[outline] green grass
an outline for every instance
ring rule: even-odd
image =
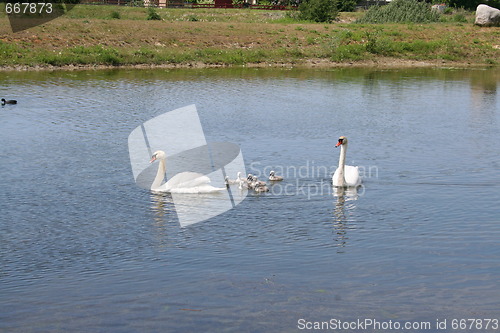
[[[364,17],[358,19],[358,23],[406,23],[410,22],[415,23],[421,23],[438,22],[440,19],[440,14],[435,11],[433,11],[428,3],[415,0],[394,0],[387,5],[381,6],[374,6],[369,9]]]
[[[163,20],[147,20],[148,11],[144,8],[109,6],[88,6],[78,5],[65,16],[35,28],[14,34],[9,31],[6,16],[0,13],[0,20],[4,21],[0,27],[0,66],[24,66],[107,65],[111,66],[145,64],[184,64],[200,62],[210,65],[230,65],[239,66],[251,63],[303,63],[310,59],[322,59],[339,62],[375,61],[379,59],[400,59],[422,61],[444,61],[478,64],[497,65],[499,57],[498,42],[500,35],[500,28],[482,29],[453,16],[462,14],[468,21],[471,16],[466,12],[452,12],[444,16],[449,19],[438,22],[422,24],[418,23],[347,23],[317,24],[294,20],[285,12],[240,10],[205,9],[154,9]],[[360,18],[363,13],[353,13],[353,18]],[[348,14],[342,12],[340,16],[345,19]]]

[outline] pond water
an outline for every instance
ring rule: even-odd
[[[379,325],[353,326],[348,331],[389,331],[389,323],[440,332],[453,331],[457,319],[483,319],[481,331],[498,331],[500,316],[500,103],[500,70],[419,69],[405,70],[345,69],[274,69],[124,70],[1,74],[0,87],[1,97],[18,99],[18,104],[0,107],[0,137],[0,332],[292,332],[328,324],[330,329],[359,320],[378,321]],[[261,176],[273,168],[286,179],[264,194],[249,193],[239,205],[213,218],[183,227],[168,196],[155,194],[136,185],[129,160],[128,136],[136,127],[160,114],[195,103],[208,142],[232,142],[240,147],[247,171]],[[338,163],[339,150],[334,147],[340,134],[350,138],[346,163],[359,166],[365,181],[356,193],[337,194],[331,187],[331,175]]]

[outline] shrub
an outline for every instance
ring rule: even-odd
[[[451,7],[447,7],[444,12],[440,19],[442,23],[443,22],[451,22],[462,23],[473,22],[475,17],[475,13],[471,11],[466,10],[462,8],[457,9]]]
[[[144,1],[142,0],[130,0],[128,4],[128,6],[137,7],[144,7]]]
[[[332,22],[337,17],[338,13],[337,4],[337,0],[305,0],[300,4],[299,9],[299,19],[303,20],[307,20],[317,22]]]
[[[373,6],[366,12],[365,16],[356,21],[359,23],[420,23],[437,22],[440,18],[440,14],[435,11],[431,10],[430,5],[425,2],[420,2],[416,0],[393,0],[390,4],[383,6]]]
[[[161,18],[159,14],[158,14],[154,8],[150,7],[148,10],[148,13],[147,20],[161,20]]]
[[[120,19],[121,17],[120,13],[116,11],[113,11],[110,16],[111,16],[112,19]]]
[[[339,12],[353,12],[356,10],[357,2],[356,0],[338,0],[337,8]]]
[[[454,14],[451,20],[453,22],[466,23],[468,22],[466,17],[465,15],[461,13],[456,13],[458,14]]]

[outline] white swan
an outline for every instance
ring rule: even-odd
[[[269,188],[265,185],[257,184],[259,185],[256,185],[253,189],[255,192],[260,193],[265,192],[269,192]]]
[[[254,177],[253,175],[249,173],[245,181],[247,185],[247,187],[253,189],[255,186],[254,181]]]
[[[247,181],[245,180],[241,180],[240,179],[238,188],[241,190],[248,189],[249,187],[249,185]]]
[[[263,186],[267,185],[265,181],[262,181],[258,180],[258,177],[254,175],[253,178],[253,182],[255,186]]]
[[[269,180],[272,181],[281,181],[284,179],[282,178],[284,177],[275,175],[275,171],[273,170],[271,171],[270,172]]]
[[[244,178],[240,175],[243,173],[239,172],[237,173],[237,177],[236,181],[239,183],[242,181],[246,182],[246,178]]]
[[[254,189],[257,187],[261,186],[265,186],[267,185],[266,182],[262,181],[259,181],[257,176],[250,174],[249,174],[247,178],[248,186],[249,188]]]
[[[226,188],[217,188],[209,185],[210,179],[206,176],[199,173],[191,172],[186,172],[178,173],[165,183],[164,181],[166,170],[166,161],[165,163],[166,155],[164,151],[157,151],[151,156],[150,164],[157,160],[159,161],[159,165],[157,174],[151,186],[151,191],[177,193],[211,193],[226,190]]]
[[[230,180],[228,176],[227,176],[224,178],[226,187],[227,187],[234,184],[234,181]]]
[[[244,180],[241,176],[241,172],[238,172],[235,180],[231,180],[228,175],[225,177],[225,181],[226,185],[231,185],[240,184],[241,181],[245,181]]]
[[[332,178],[333,186],[342,187],[355,187],[361,184],[361,178],[359,174],[359,170],[358,166],[353,166],[345,165],[346,152],[348,143],[348,139],[344,136],[340,136],[338,140],[336,147],[340,146],[341,150],[339,160],[339,165],[334,174]]]

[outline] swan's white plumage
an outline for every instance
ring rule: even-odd
[[[241,172],[238,172],[235,180],[231,180],[228,176],[225,177],[225,181],[227,185],[233,185],[237,184],[239,185],[241,181],[245,181],[246,180],[241,177]]]
[[[186,172],[178,173],[166,182],[162,183],[165,177],[166,167],[165,159],[166,155],[163,151],[156,151],[153,155],[151,161],[159,160],[159,165],[157,174],[151,186],[151,190],[157,192],[184,193],[212,193],[226,190],[226,188],[218,188],[210,185],[210,179],[206,176],[202,174],[193,172]]]
[[[362,180],[359,171],[359,167],[355,166],[345,165],[345,161],[347,148],[347,138],[342,135],[339,139],[337,146],[341,146],[341,151],[339,159],[339,165],[332,177],[333,186],[342,187],[355,187],[361,185]]]
[[[342,184],[341,178],[340,180],[339,178],[340,168],[337,168],[332,178],[333,184],[335,186],[343,187],[341,186],[353,187],[361,185],[361,178],[359,174],[359,167],[357,166],[344,165],[344,172],[345,184]]]
[[[282,181],[284,177],[275,175],[275,171],[271,170],[273,171],[270,171],[270,173],[269,180],[272,181]]]

